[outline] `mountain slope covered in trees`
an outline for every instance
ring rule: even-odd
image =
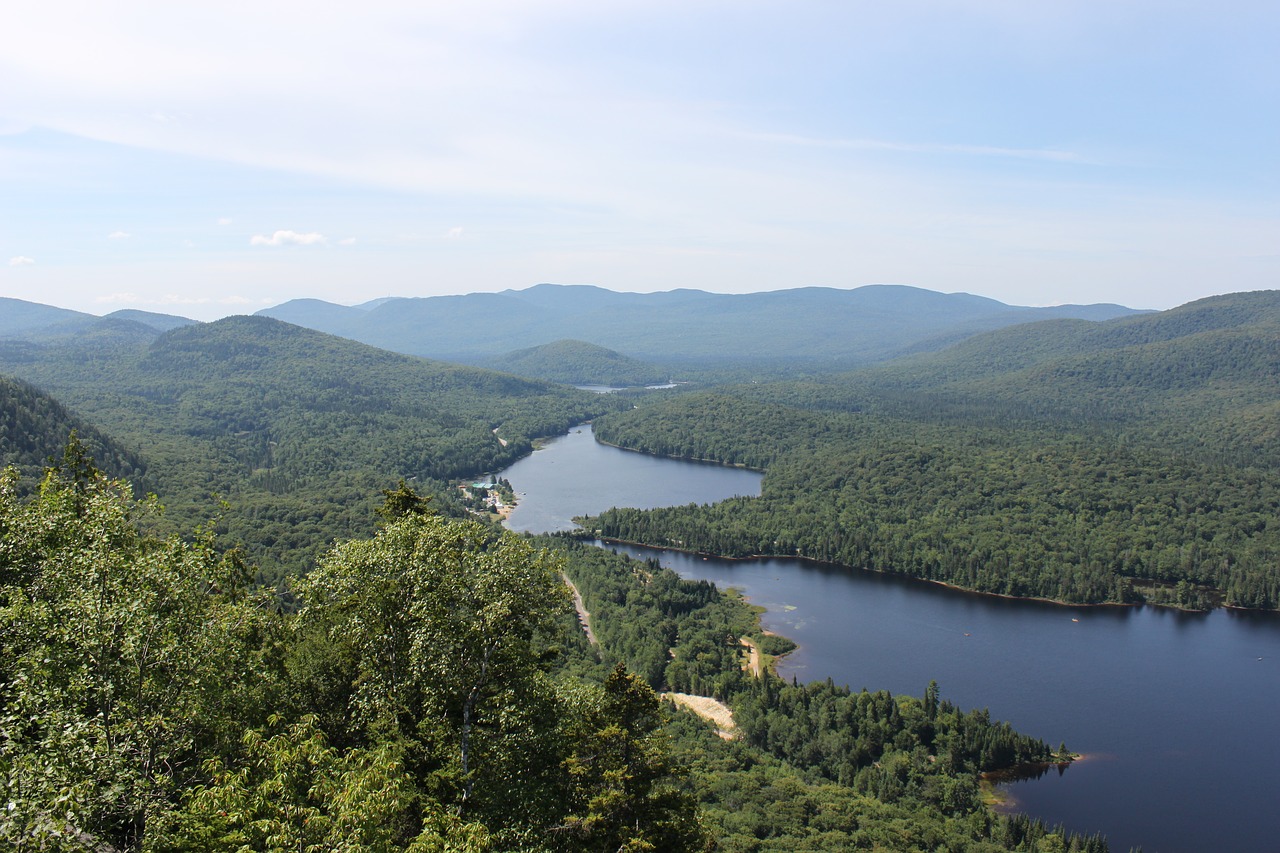
[[[978,801],[977,772],[1019,761],[1057,760],[1045,744],[940,700],[935,684],[919,700],[745,676],[736,655],[739,634],[760,630],[749,607],[708,584],[568,542],[534,544],[479,522],[445,520],[405,487],[387,493],[375,535],[334,544],[296,589],[301,608],[287,613],[247,583],[251,572],[236,553],[219,554],[207,532],[185,538],[152,533],[158,506],[132,500],[124,483],[103,478],[75,448],[34,497],[19,498],[12,470],[0,478],[0,636],[4,636],[0,693],[0,777],[6,804],[0,840],[14,850],[221,851],[241,850],[496,851],[707,850],[764,851],[852,849],[1071,850],[1104,853],[1106,843],[992,815]],[[670,720],[651,684],[675,680],[715,687],[739,712],[744,738],[727,744],[687,719]],[[571,614],[562,571],[577,578],[615,630],[599,649],[589,646]],[[679,664],[641,678],[621,664],[657,642]]]
[[[189,527],[209,512],[213,495],[229,502],[218,525],[230,542],[243,542],[265,570],[301,571],[332,538],[368,532],[371,495],[402,477],[444,496],[440,481],[497,470],[528,452],[532,438],[562,431],[571,424],[620,405],[597,395],[474,368],[449,365],[391,353],[262,317],[232,317],[213,323],[184,326],[167,332],[107,339],[83,336],[46,343],[14,342],[0,348],[0,369],[39,386],[145,454],[152,486],[165,497],[172,518]]]
[[[658,366],[627,357],[615,351],[582,341],[560,340],[543,345],[515,351],[487,360],[482,366],[536,379],[570,385],[601,385],[619,387],[632,387],[658,384],[667,381],[668,372]]]
[[[1031,325],[989,334],[938,354],[814,381],[719,389],[601,418],[596,428],[601,439],[636,450],[751,465],[767,470],[762,496],[711,507],[609,512],[587,524],[607,536],[723,554],[791,554],[918,576],[982,591],[1084,602],[1148,600],[1198,608],[1221,602],[1249,607],[1280,608],[1280,475],[1280,320],[1280,293],[1267,292],[1216,297],[1156,315],[1091,324],[1068,322]]]
[[[35,477],[47,467],[62,458],[69,437],[74,431],[85,451],[93,457],[101,469],[112,476],[128,479],[136,484],[144,483],[145,466],[141,458],[68,410],[55,399],[24,382],[0,376],[0,467],[13,466],[25,477]]]

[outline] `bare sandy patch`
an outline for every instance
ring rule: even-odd
[[[661,693],[661,698],[668,699],[716,725],[718,735],[722,738],[728,740],[735,737],[736,725],[733,719],[732,712],[728,706],[714,698],[682,693],[669,693]]]

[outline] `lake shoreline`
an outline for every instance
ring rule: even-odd
[[[1068,607],[1140,607],[1147,606],[1170,609],[1176,612],[1192,614],[1207,614],[1218,608],[1250,613],[1280,613],[1280,609],[1272,610],[1244,607],[1222,603],[1209,608],[1190,608],[1164,602],[1117,602],[1079,603],[1035,596],[1020,596],[973,589],[948,582],[862,567],[849,566],[802,556],[757,554],[744,557],[732,557],[665,546],[659,546],[619,539],[612,539],[596,536],[602,541],[668,550],[730,560],[769,559],[794,559],[889,575],[897,575],[967,593],[1021,601],[1039,602]],[[727,463],[717,460],[686,456],[676,456],[654,453],[627,447],[603,440],[596,436],[593,428],[592,437],[596,443],[619,450],[659,459],[747,470],[766,475],[768,470],[737,463]],[[1134,581],[1156,583],[1153,579],[1132,578]],[[584,425],[593,424],[588,420]]]
[[[1051,769],[1041,780],[1005,783],[1021,814],[1107,836],[1116,851],[1136,846],[1172,851],[1264,849],[1280,830],[1272,778],[1280,747],[1257,734],[1269,725],[1280,697],[1275,667],[1280,664],[1280,614],[1224,607],[1225,613],[1181,614],[1172,608],[1034,600],[929,582],[927,587],[897,573],[782,555],[721,560],[688,547],[651,549],[616,536],[598,544],[666,564],[684,577],[735,590],[755,606],[770,601],[765,623],[801,646],[779,664],[787,681],[810,683],[830,678],[834,683],[916,697],[930,680],[938,682],[954,705],[990,715],[1055,745],[1063,741],[1099,759],[1060,776]],[[611,506],[653,507],[724,501],[718,476],[738,469],[629,452],[593,441],[586,425],[566,438],[569,452],[546,455],[541,465],[501,474],[519,485],[523,510],[545,530],[588,541],[597,538],[568,520],[596,515]],[[1231,708],[1232,726],[1203,723],[1220,720],[1223,708]],[[1219,780],[1213,791],[1203,790],[1206,777]]]
[[[599,444],[629,453],[633,453],[654,458],[697,464],[751,471],[762,474],[766,473],[765,469],[753,467],[742,463],[727,463],[717,460],[686,456],[674,456],[663,454],[658,454],[619,445],[603,440],[596,436],[593,430],[593,438]]]
[[[729,561],[739,561],[785,559],[818,565],[829,566],[851,571],[862,571],[888,577],[893,577],[930,584],[961,593],[1021,602],[1033,602],[1053,605],[1066,608],[1159,608],[1187,614],[1209,614],[1215,609],[1231,610],[1243,613],[1274,614],[1280,615],[1280,611],[1249,608],[1224,604],[1208,610],[1190,609],[1175,605],[1155,602],[1104,602],[1092,603],[1074,602],[1035,596],[1023,596],[972,589],[952,583],[900,573],[864,567],[859,567],[792,554],[753,554],[745,556],[729,556],[671,546],[664,546],[595,534],[584,529],[579,531],[568,531],[570,535],[611,544],[639,547]]]

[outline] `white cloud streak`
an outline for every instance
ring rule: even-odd
[[[9,259],[8,266],[15,267],[29,265],[36,263],[33,258],[25,256],[16,256]]]
[[[174,306],[206,306],[213,305],[234,307],[260,304],[250,299],[239,295],[207,296],[166,293],[147,296],[134,292],[117,292],[96,297],[92,300],[97,304],[108,305],[120,304],[133,305],[143,305],[155,307]]]
[[[1028,149],[994,146],[939,143],[917,143],[872,139],[827,139],[785,134],[749,134],[747,138],[787,145],[818,148],[875,151],[884,151],[923,154],[949,154],[1069,163],[1089,163],[1094,162],[1076,152],[1053,149]]]
[[[278,247],[288,245],[297,245],[306,246],[323,244],[327,241],[324,236],[316,232],[301,233],[290,230],[277,230],[271,236],[261,235],[255,235],[250,240],[250,245],[259,246]]]

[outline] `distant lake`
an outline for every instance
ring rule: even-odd
[[[568,435],[550,440],[542,448],[508,468],[500,475],[511,482],[519,500],[506,524],[512,530],[536,533],[574,529],[572,518],[615,506],[646,508],[721,501],[732,496],[759,495],[763,475],[749,470],[716,465],[681,462],[620,450],[596,442],[589,424],[573,428]]]
[[[1081,832],[1103,832],[1118,853],[1140,844],[1147,853],[1280,850],[1280,736],[1280,616],[1219,610],[1208,614],[1184,614],[1160,608],[1077,608],[975,595],[902,578],[789,559],[730,561],[618,545],[617,551],[656,557],[682,575],[738,588],[765,609],[764,626],[801,644],[780,674],[919,696],[935,678],[944,697],[965,708],[983,706],[1021,731],[1087,754],[1067,771],[1004,786],[1022,811]],[[760,475],[734,469],[657,459],[601,445],[581,426],[503,472],[521,498],[508,526],[532,532],[571,529],[571,517],[618,506],[646,507],[711,502],[736,494],[758,494]]]
[[[627,390],[627,386],[617,386],[588,384],[589,385],[574,385],[578,390],[582,390],[600,394],[615,393],[619,391]],[[677,387],[679,383],[665,383],[661,384],[644,386],[647,390],[656,390],[671,389]]]

